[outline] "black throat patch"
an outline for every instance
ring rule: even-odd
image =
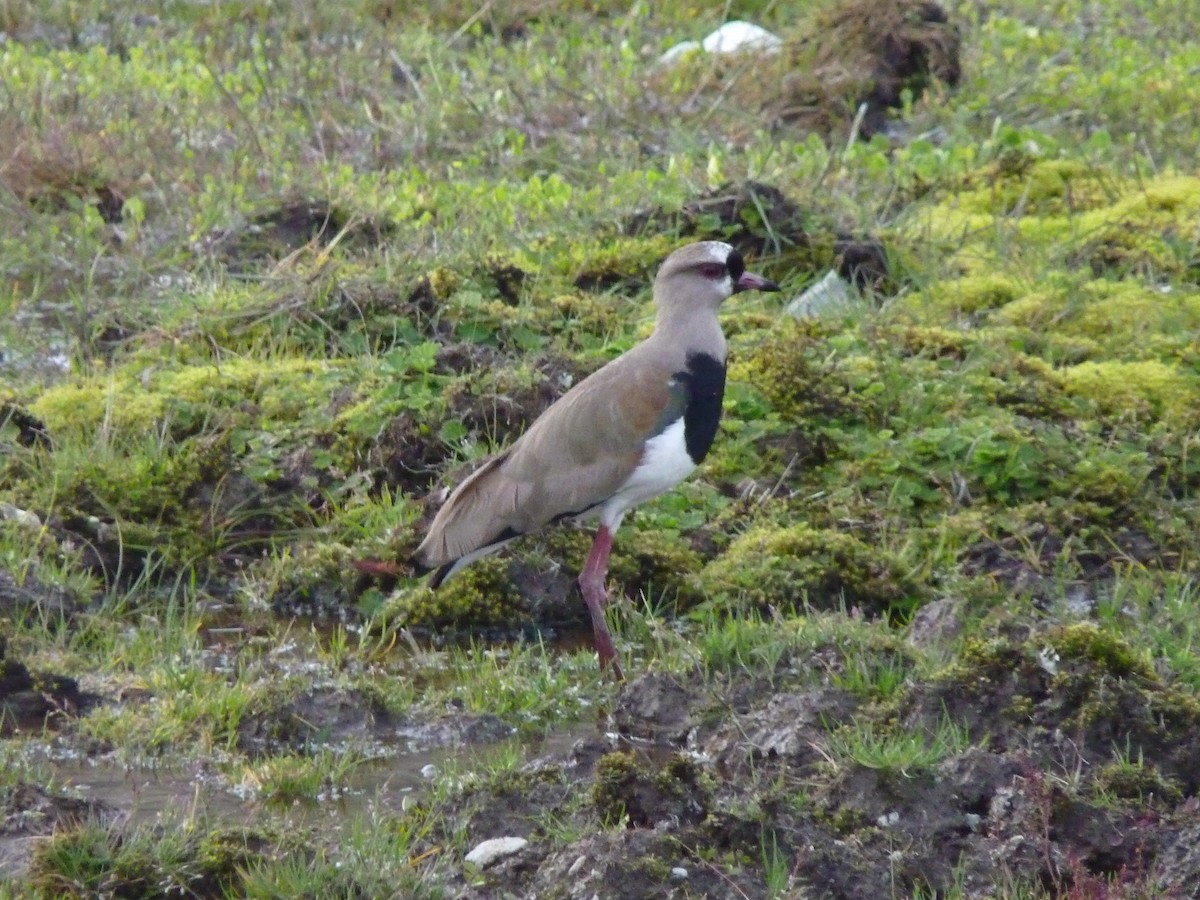
[[[725,364],[708,353],[689,353],[686,360],[687,370],[675,373],[674,378],[685,387],[686,399],[683,413],[685,444],[688,455],[698,465],[706,456],[716,435],[720,419],[726,374]]]

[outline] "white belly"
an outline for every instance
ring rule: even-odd
[[[686,451],[684,421],[682,417],[658,435],[647,441],[641,462],[626,482],[599,510],[599,519],[611,529],[616,529],[627,510],[672,488],[694,471],[696,465]]]

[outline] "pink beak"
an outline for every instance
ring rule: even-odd
[[[734,294],[746,290],[756,290],[770,292],[777,292],[781,290],[778,284],[753,273],[746,271],[739,276],[734,286]]]

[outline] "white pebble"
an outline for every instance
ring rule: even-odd
[[[736,20],[726,23],[707,36],[702,44],[705,51],[712,53],[731,53],[746,50],[763,50],[769,52],[776,52],[782,44],[782,40],[777,36],[757,25],[746,21]]]
[[[480,868],[486,868],[500,859],[513,854],[527,846],[528,842],[525,838],[515,837],[503,837],[486,840],[477,845],[466,855],[465,860]]]

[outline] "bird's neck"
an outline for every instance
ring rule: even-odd
[[[692,353],[705,353],[722,362],[726,359],[726,342],[716,312],[698,312],[691,310],[682,315],[660,310],[657,316],[654,331],[649,341],[663,352],[669,354],[672,350],[683,358]]]

